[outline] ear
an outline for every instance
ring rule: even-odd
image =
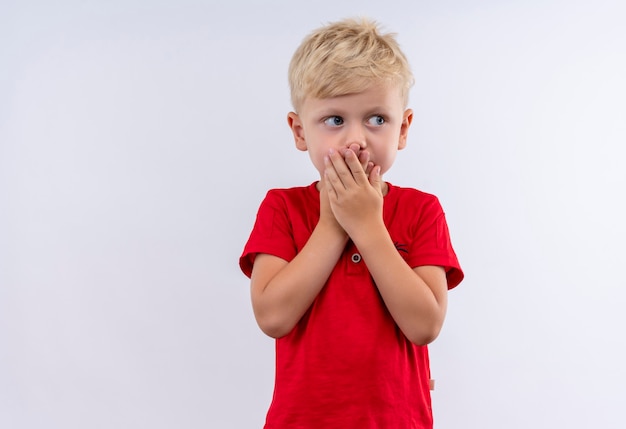
[[[293,112],[289,112],[287,117],[287,121],[290,128],[292,132],[294,137],[295,143],[297,149],[303,151],[307,151],[307,147],[304,134],[304,130],[303,126],[302,121],[297,113]]]
[[[413,119],[413,113],[412,109],[408,109],[404,112],[402,122],[400,130],[398,149],[400,150],[405,148],[407,144],[408,131]]]

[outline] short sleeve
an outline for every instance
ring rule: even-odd
[[[413,267],[428,265],[437,265],[445,268],[449,290],[455,287],[463,280],[464,275],[462,271],[456,254],[453,248],[445,215],[439,201],[436,197],[432,196],[431,202],[423,206],[417,223],[414,227],[413,235],[413,239],[410,246],[409,259],[407,262]]]
[[[259,208],[254,226],[239,261],[240,268],[246,276],[251,277],[254,260],[257,254],[262,253],[270,254],[281,258],[290,262],[295,256],[297,251],[293,236],[292,225],[289,219],[285,201],[279,193],[272,190],[267,193]]]

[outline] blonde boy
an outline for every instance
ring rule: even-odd
[[[392,35],[380,33],[375,23],[367,20],[346,20],[324,26],[309,35],[295,52],[288,72],[294,109],[287,117],[298,150],[307,151],[321,178],[310,186],[270,190],[260,206],[255,224],[239,262],[244,273],[251,277],[251,296],[255,317],[262,331],[276,339],[276,373],[274,394],[264,428],[344,428],[432,428],[432,417],[429,386],[430,376],[427,345],[438,336],[446,313],[447,291],[462,281],[463,274],[451,245],[443,211],[436,197],[413,189],[394,186],[381,178],[393,164],[397,151],[405,147],[414,112],[406,107],[413,79],[406,59]]]

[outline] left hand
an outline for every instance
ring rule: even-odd
[[[363,152],[357,155],[356,150],[350,148],[341,153],[331,150],[325,158],[326,167],[324,175],[331,208],[338,222],[351,237],[356,233],[367,230],[370,225],[377,222],[382,222],[383,192],[383,186],[379,166],[373,165],[369,160],[369,155],[362,156]]]

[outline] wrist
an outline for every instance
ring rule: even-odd
[[[382,241],[389,238],[389,233],[382,219],[378,220],[367,223],[362,223],[353,227],[348,229],[347,233],[349,237],[359,248],[363,247],[367,247],[371,245],[375,246]]]
[[[338,239],[344,240],[346,243],[349,237],[347,233],[334,217],[321,216],[316,226],[314,231],[329,237],[335,237]]]

